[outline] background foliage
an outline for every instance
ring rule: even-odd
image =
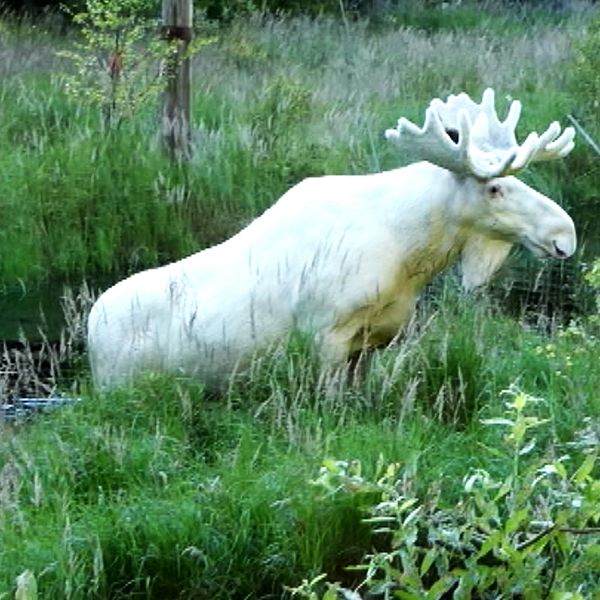
[[[107,71],[114,49],[114,27],[100,33],[86,25],[87,43],[72,31],[61,37],[52,20],[38,23],[2,21],[3,82],[0,91],[4,117],[0,130],[2,172],[0,209],[12,214],[0,235],[0,280],[11,289],[20,281],[30,288],[40,281],[79,282],[84,276],[106,282],[143,267],[163,263],[222,240],[273,202],[284,190],[306,176],[327,173],[367,172],[397,166],[401,160],[380,135],[402,112],[418,122],[429,99],[463,89],[476,96],[489,84],[498,89],[501,106],[507,96],[519,97],[526,105],[520,129],[539,129],[555,118],[564,123],[572,111],[592,136],[596,136],[593,114],[596,28],[581,36],[583,12],[555,18],[551,13],[532,12],[524,19],[514,11],[471,11],[471,7],[411,9],[404,5],[373,20],[324,17],[285,19],[253,13],[223,26],[197,18],[197,40],[218,39],[195,57],[194,110],[196,158],[189,166],[173,166],[164,161],[157,143],[156,97],[161,50],[135,50],[147,42],[142,32],[153,23],[142,13],[135,19],[119,17],[133,35],[126,45],[126,66],[115,96]],[[569,178],[564,165],[543,166],[525,175],[526,179],[573,211],[589,255],[599,250],[597,236],[587,235],[586,224],[597,203],[597,157],[582,139],[569,161]],[[573,261],[563,269],[547,268],[537,293],[578,293]],[[106,137],[97,106],[118,105],[119,130]],[[509,279],[528,286],[540,265],[521,260],[522,274],[512,273]],[[445,17],[432,25],[436,13]]]

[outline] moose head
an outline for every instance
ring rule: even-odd
[[[420,129],[405,118],[399,119],[397,128],[386,130],[386,137],[397,144],[401,149],[455,174],[457,183],[462,180],[460,209],[463,219],[470,221],[473,236],[462,252],[463,282],[468,289],[484,284],[503,261],[514,243],[522,244],[536,256],[564,259],[572,255],[576,247],[575,229],[571,218],[556,204],[512,176],[527,167],[530,163],[553,160],[565,157],[574,147],[574,128],[568,127],[561,133],[559,122],[553,122],[541,136],[532,131],[520,146],[514,136],[521,112],[521,102],[512,100],[506,119],[501,123],[495,110],[494,91],[487,88],[479,105],[466,94],[450,95],[446,102],[434,98],[427,110],[424,126]]]

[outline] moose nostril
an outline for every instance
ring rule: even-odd
[[[560,258],[566,258],[567,256],[566,252],[565,252],[559,247],[555,241],[554,240],[553,244],[556,255]]]

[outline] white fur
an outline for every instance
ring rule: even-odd
[[[126,382],[142,371],[182,372],[202,379],[210,385],[222,383],[232,371],[247,364],[255,352],[260,352],[296,330],[312,334],[324,360],[330,364],[345,360],[352,351],[390,341],[410,318],[420,291],[439,271],[460,260],[465,288],[484,285],[506,257],[513,243],[521,243],[540,256],[572,256],[576,243],[573,221],[558,205],[511,176],[484,181],[459,175],[424,161],[398,170],[363,176],[331,176],[307,179],[291,189],[273,206],[230,240],[169,265],[133,275],[104,292],[92,309],[88,325],[89,351],[95,383],[104,387]]]

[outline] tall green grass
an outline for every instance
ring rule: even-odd
[[[333,18],[284,18],[254,15],[221,28],[217,43],[205,47],[194,59],[194,91],[193,106],[195,158],[187,165],[173,165],[161,154],[157,138],[158,106],[149,105],[115,131],[105,132],[97,110],[66,98],[60,75],[72,67],[54,53],[71,45],[73,38],[42,31],[40,25],[2,21],[3,30],[12,32],[0,41],[6,71],[0,86],[0,208],[3,220],[0,242],[0,280],[7,286],[19,281],[29,285],[44,279],[115,279],[129,272],[172,260],[225,239],[274,202],[287,188],[307,176],[328,173],[362,173],[399,166],[410,159],[389,148],[380,134],[402,114],[420,123],[428,101],[462,89],[476,96],[488,85],[497,88],[500,109],[511,95],[525,101],[520,133],[543,128],[554,118],[563,121],[577,102],[577,91],[568,75],[576,59],[571,44],[583,19],[576,15],[564,21],[532,20],[527,28],[514,27],[523,21],[509,15],[501,18],[490,14],[494,27],[484,18],[470,27],[438,28],[435,34],[409,26],[397,16],[376,25],[359,19],[345,24]],[[574,209],[596,192],[585,144],[580,143],[568,165],[544,165],[528,176],[542,189]]]
[[[359,575],[343,567],[359,561],[376,543],[361,519],[372,498],[368,495],[330,495],[310,484],[324,459],[358,460],[368,478],[382,460],[401,463],[412,493],[420,496],[433,486],[449,504],[461,495],[463,475],[480,467],[500,478],[511,472],[511,460],[492,450],[499,443],[498,432],[482,425],[479,419],[503,415],[502,390],[514,384],[546,399],[551,425],[538,439],[538,451],[557,454],[579,435],[592,435],[600,419],[598,340],[587,330],[574,326],[554,335],[539,335],[481,302],[477,305],[448,291],[438,306],[431,306],[398,346],[364,358],[355,370],[321,374],[304,340],[296,340],[256,363],[219,397],[207,397],[200,383],[150,376],[133,387],[100,395],[84,389],[80,403],[1,431],[0,445],[0,597],[14,589],[15,577],[28,568],[36,575],[42,598],[283,598],[285,588],[322,572],[351,586]]]

